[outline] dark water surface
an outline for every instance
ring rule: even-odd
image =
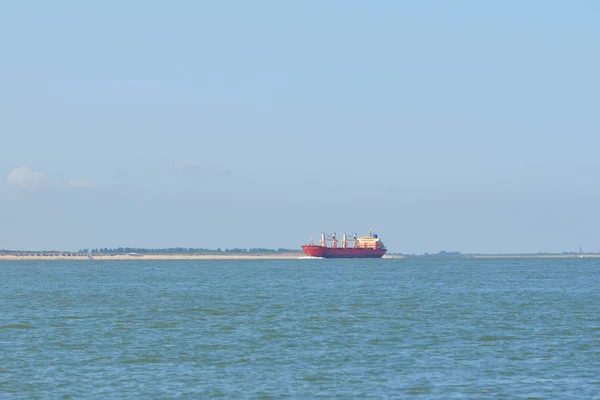
[[[600,398],[600,259],[539,260],[375,260],[107,261],[0,262],[0,398],[317,398],[543,398]]]

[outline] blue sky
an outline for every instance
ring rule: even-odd
[[[154,1],[56,2],[10,2],[0,15],[0,174],[0,248],[165,247],[298,247],[321,232],[364,232],[373,227],[392,252],[417,253],[441,251],[486,252],[576,251],[600,251],[599,177],[600,31],[600,5],[593,1],[447,1],[208,2],[182,1],[171,4]]]

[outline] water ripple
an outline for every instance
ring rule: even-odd
[[[0,315],[0,392],[12,398],[277,398],[400,398],[409,397],[442,399],[503,398],[594,398],[598,393],[600,370],[600,263],[595,260],[410,260],[392,259],[388,260],[214,261],[165,262],[140,261],[79,263],[75,262],[3,262],[1,287],[3,311]]]

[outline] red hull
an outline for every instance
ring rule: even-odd
[[[380,258],[388,251],[384,249],[360,248],[334,248],[315,245],[303,245],[302,248],[305,254],[312,257],[335,258]]]

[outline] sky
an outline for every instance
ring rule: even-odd
[[[218,1],[116,1],[88,2],[59,0],[54,2],[7,2],[0,14],[0,249],[67,249],[110,247],[296,248],[325,232],[366,234],[369,228],[380,235],[390,252],[412,254],[458,251],[467,253],[561,252],[566,251],[600,251],[600,112],[600,3],[593,1],[377,1]]]

